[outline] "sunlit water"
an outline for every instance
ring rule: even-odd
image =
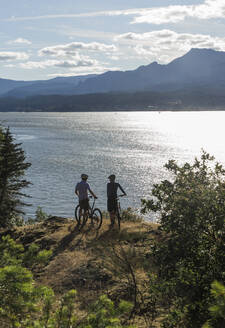
[[[90,186],[99,198],[96,205],[106,211],[106,187],[108,174],[116,173],[117,179],[129,195],[121,201],[123,209],[129,207],[140,208],[141,204],[140,198],[149,198],[153,184],[159,182],[169,176],[163,165],[170,159],[176,159],[180,164],[186,161],[193,162],[195,156],[199,156],[202,148],[216,157],[219,162],[225,164],[224,142],[225,138],[225,112],[130,112],[64,113],[40,113],[0,113],[0,120],[5,126],[9,126],[17,142],[21,142],[26,153],[27,159],[32,164],[27,173],[27,179],[33,183],[26,192],[32,196],[32,207],[26,208],[27,216],[33,216],[37,207],[40,206],[49,214],[72,217],[75,203],[74,190],[75,183],[80,180],[80,173],[88,173]]]

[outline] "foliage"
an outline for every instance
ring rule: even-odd
[[[121,297],[129,301],[132,305],[128,314],[130,320],[136,316],[141,316],[146,325],[149,328],[154,326],[152,326],[157,314],[155,310],[155,295],[150,294],[148,288],[149,279],[145,271],[145,256],[146,250],[141,249],[141,247],[136,248],[134,245],[121,242],[121,241],[115,244],[111,243],[111,245],[107,239],[104,249],[99,249],[99,255],[102,259],[104,267],[110,273],[113,278],[119,285],[120,292],[118,296],[114,295],[114,298],[118,301]]]
[[[40,206],[38,206],[35,213],[35,218],[31,218],[29,217],[26,222],[26,224],[30,225],[35,224],[39,222],[42,222],[49,218],[49,215],[43,211],[42,207]]]
[[[34,244],[30,245],[26,251],[22,245],[15,242],[9,235],[2,237],[0,244],[0,324],[1,328],[53,328],[109,328],[132,327],[121,323],[121,319],[125,313],[129,313],[132,306],[129,302],[121,301],[117,307],[107,296],[101,296],[99,300],[91,307],[87,317],[78,321],[75,311],[76,291],[72,290],[69,291],[58,300],[50,287],[38,286],[36,285],[31,272],[29,268],[45,263],[51,254],[51,251],[40,251],[38,246]]]
[[[157,274],[157,285],[155,291],[161,300],[167,313],[162,327],[181,327],[196,328],[201,326],[209,316],[208,308],[211,301],[210,286],[213,280],[224,281],[225,275],[225,193],[224,169],[218,163],[214,164],[214,158],[203,151],[200,161],[196,158],[193,165],[186,163],[180,167],[172,160],[165,166],[174,176],[174,182],[166,180],[154,186],[152,194],[155,198],[148,200],[143,200],[143,212],[150,210],[160,213],[160,229],[162,233],[160,241],[153,246],[151,252],[151,260]]]
[[[207,87],[196,89],[196,85],[192,90],[192,88],[185,91],[177,90],[169,92],[156,92],[152,91],[134,92],[115,92],[78,95],[42,95],[30,97],[27,97],[23,99],[9,97],[0,99],[0,112],[11,111],[20,111],[33,112],[42,110],[45,112],[56,112],[109,111],[113,110],[118,111],[127,109],[130,110],[159,110],[182,110],[182,108],[188,108],[191,110],[201,108],[212,110],[220,108],[224,109],[225,97],[222,87],[218,97],[218,88],[217,90]]]
[[[212,304],[209,309],[212,318],[205,324],[204,324],[203,328],[211,328],[216,327],[220,328],[225,326],[225,286],[217,281],[214,281],[211,286],[211,293],[213,297],[214,300]]]
[[[39,246],[32,244],[26,252],[23,246],[15,242],[9,235],[2,237],[0,244],[0,321],[3,326],[3,322],[6,327],[24,327],[23,320],[27,317],[36,312],[38,308],[38,301],[40,297],[41,288],[35,286],[32,273],[27,267],[32,267],[34,263],[36,264],[45,264],[52,252],[48,251],[39,251]]]
[[[12,136],[9,130],[9,128],[5,130],[1,128],[0,131],[0,227],[7,227],[14,224],[19,214],[23,214],[22,206],[27,205],[20,198],[28,196],[20,190],[28,186],[30,183],[23,178],[25,170],[29,168],[31,164],[25,162],[25,156],[24,152],[21,147],[21,144],[15,144]]]
[[[132,328],[131,326],[123,325],[122,325],[121,321],[120,316],[130,311],[132,307],[132,304],[128,303],[129,302],[121,301],[118,306],[119,307],[115,307],[115,305],[113,301],[109,299],[106,295],[102,295],[99,299],[92,307],[87,319],[88,323],[87,325],[85,324],[84,328],[121,328],[123,327]]]
[[[123,221],[134,222],[142,222],[143,220],[143,218],[135,212],[132,208],[128,207],[127,209],[122,211],[122,219]]]
[[[49,216],[48,214],[43,211],[42,207],[38,206],[36,212],[35,211],[36,221],[41,222],[46,220]]]

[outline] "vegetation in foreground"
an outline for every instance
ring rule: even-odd
[[[108,229],[106,219],[101,230],[97,232],[87,225],[80,231],[73,220],[47,216],[39,209],[39,221],[35,224],[15,227],[16,220],[11,221],[18,209],[16,203],[11,207],[6,204],[6,218],[4,222],[4,211],[1,212],[0,251],[0,319],[1,327],[62,327],[96,328],[105,327],[160,327],[164,328],[181,327],[193,328],[208,327],[220,328],[225,326],[225,295],[224,291],[225,263],[225,170],[210,156],[203,151],[201,158],[192,164],[186,163],[182,166],[171,160],[165,167],[172,173],[171,181],[166,180],[154,186],[152,193],[153,198],[143,201],[143,212],[155,211],[159,213],[159,225],[142,222],[129,210],[125,212],[121,231]],[[7,166],[5,159],[3,130],[0,145],[0,164],[2,173]],[[18,200],[20,195],[17,191],[11,194]],[[13,171],[8,181],[14,181],[13,176]],[[22,177],[23,167],[19,172]],[[0,190],[2,194],[2,183]]]

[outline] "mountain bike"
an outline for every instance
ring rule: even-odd
[[[90,196],[89,197],[90,199],[94,199],[92,203],[92,206],[89,206],[88,212],[84,213],[83,209],[81,213],[80,211],[80,205],[78,204],[75,209],[75,218],[79,226],[82,227],[87,223],[88,219],[92,220],[91,221],[91,223],[97,230],[100,229],[100,228],[102,224],[102,214],[100,209],[96,208],[95,207],[95,203],[96,199],[94,197]]]

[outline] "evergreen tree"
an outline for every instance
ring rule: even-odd
[[[12,225],[15,218],[18,214],[25,214],[22,210],[22,206],[28,205],[22,201],[20,197],[29,197],[22,192],[23,188],[27,187],[30,183],[23,178],[25,170],[29,168],[31,164],[29,163],[25,163],[25,155],[23,149],[21,148],[21,144],[14,143],[14,139],[9,129],[4,129],[0,128],[0,227],[6,227]]]

